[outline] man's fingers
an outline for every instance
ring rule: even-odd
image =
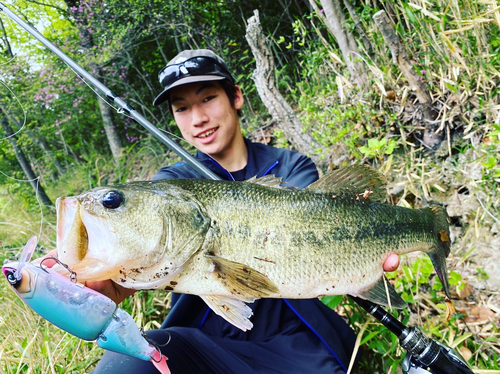
[[[125,288],[121,286],[110,280],[106,280],[102,281],[86,281],[85,286],[90,288],[106,296],[112,300],[117,304],[121,303],[126,297],[130,296],[136,292],[136,290],[130,289]]]
[[[383,265],[383,267],[384,271],[389,272],[396,270],[399,266],[399,256],[395,254],[391,254],[385,261]]]
[[[53,267],[57,262],[50,257],[56,257],[57,259],[57,249],[52,249],[54,250],[49,251],[45,256],[38,258],[32,261],[32,263],[36,263],[37,264],[42,262],[43,260],[43,265],[48,267],[49,268]]]

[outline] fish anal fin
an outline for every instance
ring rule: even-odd
[[[234,298],[214,295],[199,295],[205,302],[215,313],[243,331],[250,330],[253,326],[249,319],[253,314],[252,309],[240,300]]]
[[[389,306],[389,298],[390,300],[390,306],[400,309],[406,308],[407,304],[396,291],[394,288],[384,276],[371,288],[362,292],[359,296],[360,298],[368,300],[379,305]]]
[[[268,277],[256,270],[246,265],[236,262],[228,260],[206,252],[205,256],[212,262],[213,266],[212,273],[217,280],[230,292],[237,298],[242,300],[255,299],[269,296],[280,291],[277,287]]]
[[[317,181],[308,186],[307,189],[314,192],[325,193],[330,193],[334,195],[341,195],[346,194],[357,195],[374,202],[386,202],[388,195],[386,187],[387,181],[384,175],[373,167],[366,165],[352,165],[346,167],[340,168],[326,174]]]

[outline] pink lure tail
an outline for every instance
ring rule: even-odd
[[[168,367],[167,362],[168,358],[160,353],[158,350],[150,360],[153,364],[158,370],[161,374],[171,374],[171,373]]]

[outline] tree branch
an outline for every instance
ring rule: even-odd
[[[414,91],[417,98],[422,107],[425,123],[424,140],[424,144],[434,150],[440,145],[444,137],[444,132],[437,133],[438,125],[433,123],[436,115],[432,105],[432,99],[426,85],[419,74],[415,70],[409,58],[401,40],[397,34],[395,29],[392,23],[388,17],[385,11],[381,10],[374,15],[373,18],[383,36],[386,43],[391,51],[394,63],[398,64],[403,74],[407,80],[412,91]]]
[[[42,3],[32,0],[25,0],[28,2],[33,3],[38,5],[50,7],[58,10],[64,13],[68,13],[68,10],[66,9],[61,8],[57,6],[50,4]]]
[[[317,145],[312,137],[308,134],[303,132],[303,126],[291,107],[277,89],[274,76],[275,72],[273,57],[269,47],[269,41],[264,35],[261,27],[257,9],[254,14],[249,20],[246,33],[246,37],[256,61],[256,68],[253,73],[253,79],[260,97],[279,127],[283,129],[285,135],[295,147],[299,151],[310,156],[315,163],[319,164],[319,157],[313,152]]]

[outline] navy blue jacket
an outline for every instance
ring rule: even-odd
[[[250,331],[243,332],[212,312],[198,296],[173,294],[172,301],[172,308],[161,328],[167,328],[176,326],[197,328],[206,335],[219,339],[230,339],[235,342],[254,342],[261,345],[267,342],[274,342],[265,349],[282,350],[283,355],[298,355],[304,345],[304,340],[293,341],[296,332],[307,330],[307,345],[324,347],[336,360],[338,367],[334,372],[345,372],[350,360],[355,340],[353,332],[339,315],[316,299],[260,299],[249,305],[255,313],[251,320],[254,326]],[[255,176],[259,177],[270,174],[283,178],[287,185],[303,188],[318,179],[318,174],[314,163],[307,157],[299,153],[285,149],[279,149],[245,140],[248,151],[248,164],[243,170],[232,175],[223,169],[210,157],[200,152],[194,156],[221,178],[227,180],[245,180]],[[155,180],[173,178],[202,178],[202,176],[188,164],[182,162],[162,168],[152,179]],[[315,360],[314,356],[305,356],[311,359],[311,372],[318,372],[315,368],[324,364],[324,358]],[[235,343],[235,350],[239,345]],[[266,363],[270,365],[280,363]]]

